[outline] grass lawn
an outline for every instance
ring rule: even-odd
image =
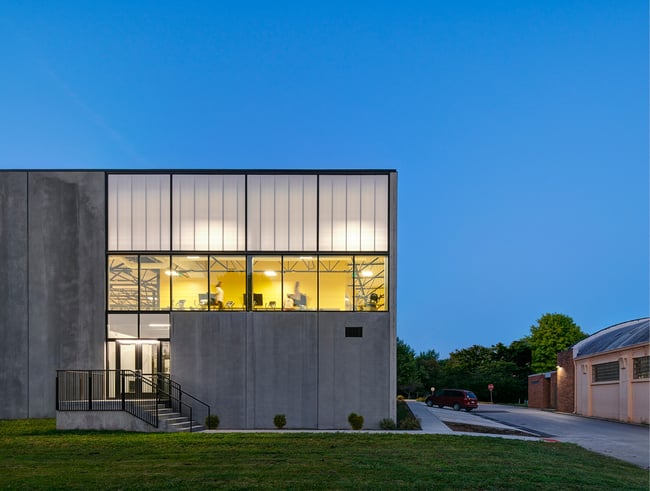
[[[0,489],[194,489],[209,488],[232,489],[410,489],[529,489],[648,490],[648,472],[630,464],[592,453],[572,444],[521,441],[487,437],[408,434],[372,434],[351,431],[336,433],[252,433],[146,434],[119,432],[56,432],[54,419],[36,420],[0,421]]]

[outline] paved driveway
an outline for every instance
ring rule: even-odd
[[[648,469],[650,465],[650,428],[646,426],[619,423],[583,417],[567,414],[513,406],[482,404],[479,408],[471,413],[477,417],[476,424],[480,424],[478,418],[483,418],[535,433],[545,438],[577,444],[589,450],[620,459]]]

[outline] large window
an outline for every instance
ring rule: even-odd
[[[313,310],[317,308],[318,277],[317,260],[311,256],[283,256],[283,274],[284,306],[286,310]]]
[[[126,339],[166,339],[170,337],[170,321],[168,313],[143,314],[131,313],[113,313],[108,315],[107,338]]]
[[[140,290],[138,268],[138,255],[114,255],[108,257],[108,310],[122,310],[135,311],[139,310],[139,292]]]
[[[354,310],[355,303],[354,298],[353,269],[353,256],[327,256],[319,258],[319,306],[321,310],[334,310],[349,311]]]
[[[619,381],[619,364],[618,360],[613,362],[610,362],[592,365],[592,381],[595,382]]]
[[[645,379],[650,378],[650,356],[642,356],[644,357],[633,358],[633,379]]]
[[[215,302],[210,304],[210,309],[245,309],[246,279],[246,256],[210,256],[210,285],[211,291],[215,296]],[[219,297],[222,297],[221,304],[219,302]]]
[[[367,255],[336,255],[330,256],[268,255],[252,256],[247,267],[247,256],[183,255],[109,255],[108,260],[109,281],[108,306],[109,312],[124,311],[136,312],[157,311],[271,310],[387,311],[386,299],[388,288],[386,281],[387,256]],[[252,290],[246,289],[249,268]]]
[[[262,256],[252,258],[252,290],[250,299],[248,299],[248,303],[253,310],[266,309],[276,309],[282,307],[282,260],[280,256]]]

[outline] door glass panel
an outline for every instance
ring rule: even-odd
[[[171,360],[170,351],[170,342],[166,341],[160,342],[161,354],[161,361],[162,363],[161,372],[165,374],[171,374],[170,367],[170,358]]]
[[[142,352],[142,373],[147,374],[154,374],[158,372],[158,343],[144,343],[140,345]]]
[[[119,343],[120,353],[120,370],[129,370],[136,371],[136,345],[134,344]]]

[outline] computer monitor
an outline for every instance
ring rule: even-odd
[[[205,293],[201,293],[197,296],[199,296],[199,304],[202,306],[207,306],[209,301],[211,306],[212,305],[216,305],[216,294],[211,293],[209,294]]]
[[[263,307],[264,305],[263,298],[263,294],[259,293],[253,293],[253,307]]]

